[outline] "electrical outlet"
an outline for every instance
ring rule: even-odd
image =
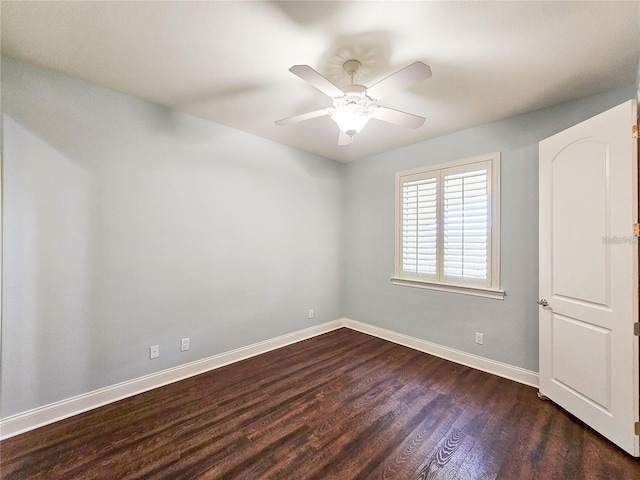
[[[159,357],[159,346],[157,345],[155,346],[151,346],[149,349],[149,351],[150,359],[154,359]]]
[[[308,314],[308,318],[311,319],[315,318],[314,317],[314,310],[312,309],[310,309]]]
[[[484,342],[484,337],[483,333],[476,332],[475,335],[475,343],[478,344],[482,345]]]
[[[183,338],[181,341],[181,351],[184,351],[189,350],[190,341],[189,338]]]

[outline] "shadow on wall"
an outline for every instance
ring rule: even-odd
[[[2,415],[10,415],[185,362],[235,348],[295,330],[306,320],[305,308],[316,307],[316,321],[339,318],[343,309],[342,265],[344,193],[344,165],[214,123],[177,112],[38,67],[3,58],[2,78],[5,138],[5,252],[5,296]],[[184,335],[183,329],[201,333],[187,354],[162,346]],[[148,345],[161,344],[160,359],[148,361]]]
[[[143,125],[150,131],[156,130],[160,134],[168,138],[174,137],[197,144],[207,143],[222,133],[224,128],[211,122],[191,122],[189,117],[168,108],[105,89],[100,89],[87,82],[7,58],[2,56],[2,80],[3,112],[56,149],[71,158],[80,159],[84,162],[95,159],[96,152],[105,152],[104,161],[113,156],[112,138],[119,138],[121,147],[137,144],[138,130],[131,125]],[[90,137],[84,142],[76,141],[79,130]],[[14,99],[18,99],[20,108],[14,108]],[[23,92],[29,92],[29,98],[25,98]]]

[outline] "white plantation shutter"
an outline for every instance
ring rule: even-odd
[[[397,202],[396,273],[392,280],[396,284],[457,291],[502,299],[504,293],[499,286],[499,153],[495,153],[436,166],[396,174]]]
[[[437,209],[438,177],[432,177],[404,182],[402,189],[402,272],[421,276],[437,276],[437,257],[438,214]]]
[[[443,276],[475,283],[486,283],[489,278],[490,245],[489,230],[490,225],[489,210],[489,183],[490,173],[489,166],[472,165],[465,167],[445,170],[443,181],[443,267]]]

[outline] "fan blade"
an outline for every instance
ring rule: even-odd
[[[292,73],[296,75],[330,97],[334,98],[337,97],[341,97],[345,94],[341,89],[308,65],[294,65],[288,70]]]
[[[275,124],[281,126],[299,122],[330,114],[329,109],[321,109],[323,110],[318,110],[282,119],[275,121]]]
[[[340,131],[339,135],[338,144],[339,146],[343,146],[351,144],[353,141],[353,136],[348,135],[342,131]]]
[[[374,110],[372,117],[386,122],[391,123],[413,129],[415,129],[423,125],[426,118],[404,112],[381,106]]]
[[[375,84],[363,92],[368,97],[373,100],[378,100],[397,90],[405,88],[416,83],[430,78],[432,74],[430,66],[418,61],[394,73]]]

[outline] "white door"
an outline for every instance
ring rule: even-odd
[[[539,273],[540,379],[540,392],[632,455],[639,456],[639,438],[633,430],[639,416],[639,362],[638,337],[634,335],[634,323],[638,321],[638,246],[633,234],[633,224],[638,222],[638,163],[637,142],[632,135],[632,129],[637,120],[637,103],[634,99],[540,142],[539,187],[540,269]]]

